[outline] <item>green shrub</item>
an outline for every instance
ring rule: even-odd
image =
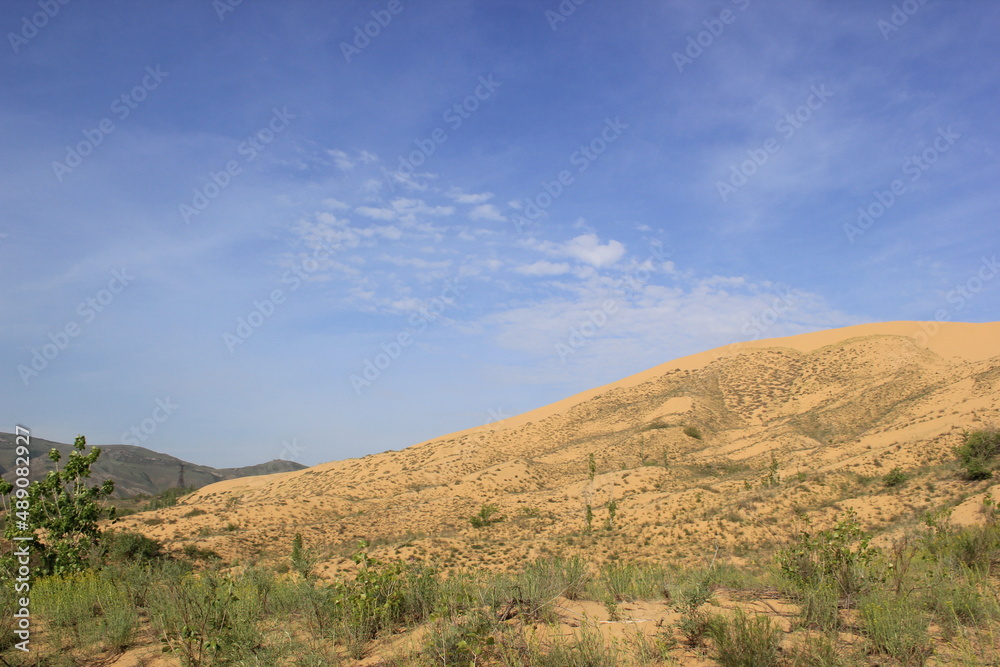
[[[902,468],[896,465],[890,472],[883,476],[882,480],[884,486],[890,488],[899,486],[906,482],[909,478],[907,474],[903,472]]]
[[[961,627],[978,626],[984,625],[1000,617],[1000,609],[994,596],[985,595],[984,591],[990,590],[989,576],[982,571],[968,567],[963,564],[958,571],[943,568],[928,575],[929,585],[923,597],[923,601],[927,608],[933,612],[942,627],[953,633]]]
[[[406,567],[400,562],[384,562],[369,555],[365,550],[368,545],[362,541],[359,551],[352,556],[352,560],[359,566],[353,581],[337,581],[332,587],[332,601],[336,610],[337,628],[338,633],[345,643],[352,658],[359,659],[364,655],[367,643],[405,618],[407,610],[405,603]]]
[[[871,535],[861,530],[854,510],[847,510],[842,518],[833,528],[815,533],[803,532],[794,545],[778,552],[777,561],[783,573],[795,587],[801,591],[820,586],[827,582],[834,584],[840,597],[847,598],[865,590],[884,579],[884,561],[882,551],[878,548],[870,545]]]
[[[694,438],[692,439],[702,440],[703,437],[702,434],[698,428],[694,426],[687,426],[683,429],[683,433],[689,437]]]
[[[257,656],[261,652],[263,637],[259,626],[264,615],[266,599],[270,589],[268,578],[248,571],[241,575],[222,575],[211,572],[185,575],[174,581],[164,582],[150,599],[150,617],[165,652],[171,652],[179,656],[184,665],[222,663]]]
[[[126,648],[131,642],[138,624],[138,613],[126,585],[114,579],[109,571],[99,573],[93,570],[62,575],[53,575],[39,579],[32,589],[33,610],[56,630],[62,648],[79,648],[102,647],[119,650]]]
[[[572,637],[566,638],[556,635],[540,650],[536,651],[534,657],[527,664],[540,667],[617,667],[622,664],[622,658],[616,645],[609,645],[598,630],[589,625],[583,625]]]
[[[821,580],[818,584],[812,587],[808,587],[801,592],[800,607],[800,617],[802,624],[806,627],[813,627],[829,631],[838,629],[840,624],[839,611],[839,598],[837,586],[830,581]]]
[[[556,596],[561,596],[571,600],[579,599],[585,589],[589,576],[587,565],[581,558],[575,556],[567,558],[559,557],[536,559],[528,564],[519,578],[520,584],[530,593],[530,597],[550,599]]]
[[[873,650],[890,656],[907,665],[922,665],[932,650],[927,631],[928,622],[913,602],[902,597],[881,591],[875,591],[862,599],[859,606],[863,630]]]
[[[192,543],[187,543],[182,548],[182,552],[184,556],[192,560],[221,560],[221,556],[213,550],[208,548],[202,548]]]
[[[686,645],[691,648],[695,648],[701,645],[711,626],[711,617],[704,612],[690,608],[683,612],[677,624],[678,629],[684,637]]]
[[[624,561],[616,561],[602,567],[600,571],[598,596],[602,598],[606,597],[616,601],[663,598],[667,580],[667,573],[663,567],[657,564],[635,563]]]
[[[479,664],[479,661],[493,653],[496,642],[493,634],[496,630],[496,621],[485,613],[478,611],[459,618],[448,617],[436,619],[429,630],[424,641],[423,654],[436,665],[464,667]]]
[[[151,511],[176,506],[179,499],[185,495],[192,493],[196,487],[175,487],[166,490],[150,499],[144,506],[143,511]]]
[[[806,636],[801,644],[792,649],[790,657],[790,664],[794,667],[841,667],[846,664],[842,649],[837,645],[837,633]]]
[[[504,520],[506,518],[502,515],[498,515],[499,510],[495,505],[489,504],[483,504],[477,514],[469,519],[472,526],[476,528],[484,528]]]
[[[101,536],[101,554],[105,562],[116,563],[130,563],[155,561],[164,558],[162,546],[159,542],[135,531],[126,531],[108,530]]]
[[[717,661],[724,667],[769,667],[779,664],[779,648],[780,632],[765,615],[756,615],[750,616],[738,608],[731,618],[717,616],[709,622],[708,634],[714,642]]]
[[[1000,429],[992,428],[963,433],[964,442],[955,449],[955,453],[965,471],[966,478],[972,480],[988,479],[993,476],[992,461],[1000,451]]]

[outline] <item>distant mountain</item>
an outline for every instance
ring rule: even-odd
[[[307,466],[290,461],[278,460],[246,467],[218,469],[192,463],[141,447],[128,445],[99,445],[102,453],[93,467],[91,479],[97,483],[111,478],[115,483],[115,497],[121,498],[142,494],[154,495],[178,485],[180,468],[184,464],[184,486],[199,488],[216,482],[244,477],[301,470]],[[64,462],[72,450],[72,445],[32,437],[30,447],[31,459],[30,480],[42,479],[55,465],[48,459],[48,452],[54,448],[62,453]],[[0,476],[9,481],[13,479],[15,434],[0,432]]]

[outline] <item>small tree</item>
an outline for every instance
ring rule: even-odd
[[[986,429],[963,433],[964,443],[954,450],[956,455],[965,471],[966,478],[970,480],[979,480],[992,478],[993,473],[991,465],[992,461],[1000,452],[1000,429],[994,428]]]
[[[614,527],[614,523],[617,511],[617,500],[612,498],[607,504],[608,513],[608,517],[606,523],[606,530],[611,531]]]
[[[5,530],[5,537],[10,538],[27,530],[36,532],[35,550],[41,559],[40,574],[72,572],[85,569],[88,553],[98,544],[101,533],[97,525],[105,516],[114,521],[115,507],[104,507],[103,501],[114,492],[114,481],[107,480],[98,486],[88,486],[85,481],[91,476],[91,468],[102,451],[95,446],[85,455],[86,441],[83,435],[77,437],[64,469],[57,468],[62,455],[54,448],[47,455],[57,465],[56,470],[50,471],[43,480],[32,482],[28,488],[27,498],[10,503],[16,507],[23,507],[19,503],[27,502],[27,521],[8,521]],[[0,486],[0,495],[9,496],[14,490],[11,484],[4,482]]]
[[[588,477],[591,482],[593,482],[595,478],[596,470],[596,463],[594,454],[590,453],[588,457]]]

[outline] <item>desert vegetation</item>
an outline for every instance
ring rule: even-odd
[[[936,660],[968,665],[991,664],[1000,659],[997,630],[1000,626],[1000,511],[987,495],[973,525],[954,526],[947,506],[926,513],[906,529],[874,535],[851,508],[840,512],[827,528],[815,528],[806,519],[801,530],[776,548],[735,564],[714,550],[700,567],[683,567],[666,554],[656,559],[637,559],[624,552],[600,562],[578,555],[551,554],[523,559],[517,567],[500,570],[440,566],[429,560],[378,557],[367,542],[359,542],[350,557],[351,569],[331,578],[315,573],[320,551],[297,533],[277,563],[247,558],[225,560],[196,544],[168,553],[158,541],[110,525],[105,488],[84,483],[98,450],[85,453],[83,438],[61,473],[32,487],[33,520],[62,522],[39,533],[30,603],[35,624],[30,655],[17,651],[13,622],[16,601],[12,585],[0,588],[0,659],[8,665],[140,664],[157,659],[180,665],[491,665],[530,666],[715,664],[726,665],[921,665]],[[976,484],[967,474],[965,451],[979,452],[994,430],[965,432],[951,475],[964,484]],[[497,525],[497,508],[485,503],[471,522],[477,531]],[[580,540],[608,540],[616,519],[613,505],[602,530],[579,531]],[[772,493],[781,482],[776,464],[768,467],[758,493]],[[882,485],[894,489],[906,482],[890,470]],[[3,562],[7,582],[14,566],[8,554]],[[521,513],[524,521],[539,518],[536,510]],[[593,482],[594,468],[589,457],[587,476]]]

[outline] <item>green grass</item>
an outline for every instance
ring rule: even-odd
[[[852,515],[843,516],[833,529],[808,532],[785,549],[771,571],[755,566],[736,567],[721,560],[703,568],[676,568],[669,561],[639,562],[628,558],[627,541],[607,549],[597,537],[586,543],[603,565],[575,556],[532,559],[511,572],[454,569],[445,574],[419,562],[374,559],[367,547],[353,555],[354,573],[330,581],[255,567],[244,567],[198,558],[205,551],[191,544],[192,560],[166,558],[157,544],[130,533],[109,533],[94,569],[73,575],[40,577],[32,590],[33,610],[49,627],[35,647],[38,665],[96,662],[101,655],[126,649],[150,633],[174,659],[184,664],[352,664],[377,652],[385,665],[662,665],[694,651],[723,665],[786,665],[922,664],[936,645],[955,664],[988,664],[997,657],[1000,616],[996,565],[1000,560],[1000,527],[994,506],[986,505],[986,525],[951,529],[938,512],[923,528],[914,527],[900,548],[874,549]],[[609,643],[588,620],[572,629],[556,624],[579,599],[598,602],[621,623],[635,618],[638,600],[662,604],[663,613],[678,612],[679,620],[656,630],[650,625],[627,625],[627,635]],[[799,610],[790,636],[778,631],[772,618],[739,609],[764,593],[775,596],[778,582]],[[388,638],[423,627],[418,642],[394,656],[384,654]],[[23,664],[11,646],[11,625],[0,620],[0,656],[10,664]],[[0,610],[10,619],[12,595],[0,593]],[[850,646],[836,636],[839,630],[864,637]],[[791,638],[791,648],[778,654],[777,640]],[[710,611],[721,599],[736,610]],[[484,550],[498,547],[484,540]]]
[[[709,621],[708,634],[714,642],[716,660],[724,667],[770,667],[780,665],[778,646],[781,633],[768,617],[761,615],[749,615],[739,608],[730,618],[718,616]]]

